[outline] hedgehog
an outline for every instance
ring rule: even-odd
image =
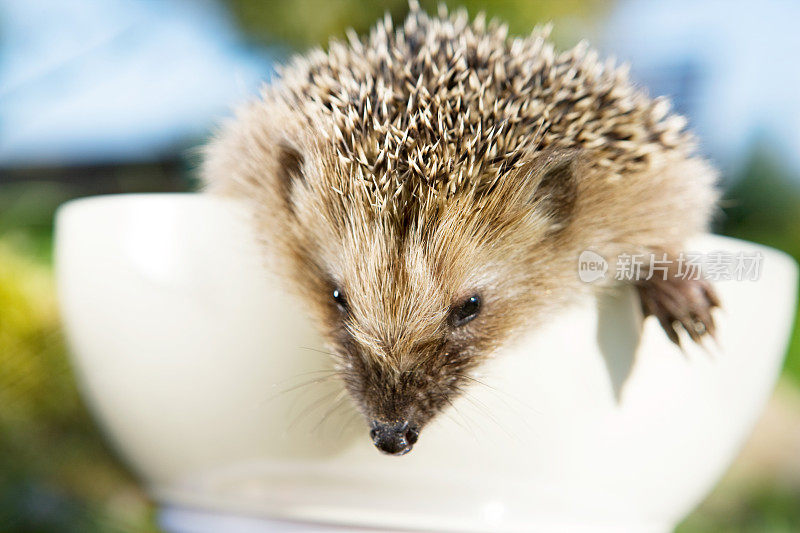
[[[715,331],[712,310],[720,304],[707,280],[683,277],[675,268],[644,267],[635,279],[582,282],[576,272],[577,258],[587,249],[608,260],[613,270],[620,257],[649,254],[674,265],[688,238],[707,229],[718,199],[716,170],[699,155],[685,119],[671,112],[667,99],[649,97],[629,80],[626,67],[602,60],[585,42],[561,53],[548,41],[549,27],[538,27],[527,37],[510,37],[504,24],[481,15],[471,20],[465,11],[428,15],[414,2],[404,23],[395,27],[388,15],[363,39],[350,30],[346,39],[292,58],[255,100],[242,106],[205,148],[202,176],[208,193],[238,197],[252,204],[257,233],[288,287],[301,298],[336,358],[336,371],[356,408],[364,415],[373,445],[388,455],[410,452],[422,429],[471,384],[486,359],[578,298],[619,285],[634,285],[645,317],[653,314],[674,343],[687,336],[697,343]]]

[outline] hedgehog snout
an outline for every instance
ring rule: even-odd
[[[377,449],[386,454],[400,456],[409,452],[418,439],[419,433],[419,427],[410,421],[406,420],[387,422],[376,420],[372,420],[371,425],[370,436]]]

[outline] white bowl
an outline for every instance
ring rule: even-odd
[[[687,342],[684,353],[670,343],[653,318],[646,321],[640,336],[641,312],[631,289],[581,303],[491,361],[478,385],[426,429],[411,454],[397,458],[377,453],[367,435],[367,427],[347,401],[335,407],[343,392],[337,381],[320,381],[332,364],[301,308],[266,269],[244,205],[193,194],[155,194],[100,197],[71,202],[59,211],[57,222],[57,272],[62,313],[83,393],[108,436],[160,503],[175,510],[164,520],[185,531],[220,530],[220,519],[248,531],[288,529],[288,521],[342,526],[447,531],[668,531],[704,497],[732,460],[765,403],[779,372],[793,317],[797,267],[785,254],[761,246],[716,236],[701,236],[689,248],[701,252],[716,250],[763,254],[759,280],[716,283],[725,310],[718,313],[718,345],[705,351]],[[210,513],[190,527],[192,511]]]

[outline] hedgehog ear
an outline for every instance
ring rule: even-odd
[[[577,175],[578,151],[572,150],[547,153],[537,157],[531,170],[530,175],[534,187],[528,199],[529,204],[537,211],[547,216],[551,223],[550,233],[556,233],[569,225],[574,209],[577,197],[578,173]]]
[[[281,141],[278,145],[277,168],[276,175],[279,191],[289,210],[293,211],[294,208],[292,200],[293,191],[297,183],[304,181],[303,170],[304,158],[298,149],[293,146],[286,141]]]

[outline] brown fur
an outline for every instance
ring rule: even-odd
[[[368,419],[390,422],[409,420],[422,427],[471,381],[470,372],[521,329],[534,326],[569,301],[598,287],[581,283],[575,272],[579,252],[590,248],[610,259],[623,252],[679,251],[686,238],[705,229],[716,199],[714,170],[695,155],[682,118],[669,114],[665,101],[649,99],[628,82],[624,70],[597,61],[596,54],[583,45],[557,55],[541,30],[525,38],[508,39],[503,26],[478,19],[471,24],[463,13],[430,18],[415,7],[403,27],[395,31],[387,19],[367,39],[332,43],[328,53],[317,50],[294,60],[258,100],[241,109],[208,148],[203,175],[210,191],[248,198],[255,205],[261,235],[282,262],[278,266],[309,305],[341,362],[341,373],[356,404]],[[453,306],[475,292],[482,297],[481,315],[461,328],[452,328],[447,319]],[[330,295],[338,287],[346,296],[350,312],[341,312]]]

